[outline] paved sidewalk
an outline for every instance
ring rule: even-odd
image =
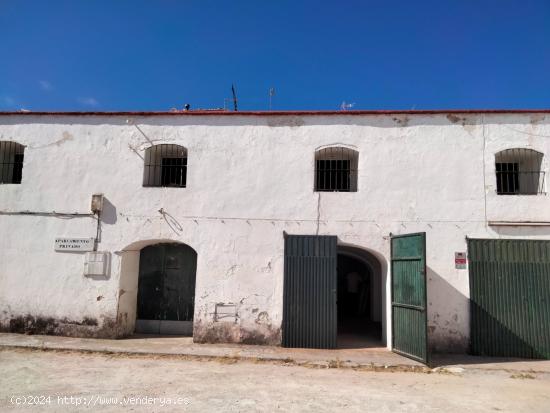
[[[420,371],[429,372],[433,370],[417,362],[389,351],[384,347],[353,349],[322,350],[318,349],[292,349],[270,346],[227,344],[195,344],[190,337],[135,336],[130,338],[116,340],[106,339],[76,338],[69,337],[0,333],[0,348],[23,348],[49,350],[138,355],[170,356],[191,359],[228,359],[232,361],[245,360],[256,362],[276,362],[297,365],[328,367],[359,368],[372,370],[396,371]],[[432,367],[437,366],[435,370],[443,369],[452,372],[459,372],[463,370],[496,370],[531,373],[550,373],[550,360],[495,359],[460,355],[440,355],[433,358]]]

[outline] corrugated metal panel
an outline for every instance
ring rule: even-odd
[[[491,356],[537,358],[550,358],[550,241],[531,240],[469,239],[468,245],[470,276],[471,316],[471,350],[473,354]]]
[[[327,349],[336,347],[337,325],[336,291],[337,285],[337,238],[333,236],[315,236],[288,235],[285,239],[284,309],[283,318],[283,347],[313,348],[323,348]]]
[[[425,363],[429,363],[429,355],[427,345],[426,283],[426,262],[425,233],[394,236],[391,241],[392,287],[392,333],[393,350],[398,353]]]

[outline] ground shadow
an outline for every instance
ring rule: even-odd
[[[435,366],[464,364],[483,364],[505,362],[520,362],[531,361],[535,359],[544,359],[543,354],[519,336],[518,332],[513,331],[500,320],[497,314],[491,314],[482,304],[469,299],[428,266],[428,338],[429,348],[432,356],[430,365]],[[450,308],[457,310],[456,319],[452,314],[450,320],[447,313],[443,318],[439,313],[440,309],[446,309]],[[458,332],[465,329],[459,325],[460,321],[469,326],[469,336]],[[458,318],[459,313],[469,314],[466,320]],[[465,272],[464,276],[468,276],[467,270],[459,270]],[[519,353],[524,357],[516,357]],[[501,343],[507,343],[506,347]]]

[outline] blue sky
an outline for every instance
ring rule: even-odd
[[[267,110],[269,88],[274,87],[273,110],[338,110],[343,101],[355,104],[354,109],[544,108],[550,108],[550,0],[346,1],[183,1],[99,1],[32,1],[0,0],[0,110],[166,110],[189,103],[194,108],[224,107],[224,99],[231,97],[231,83],[235,84],[241,110]]]

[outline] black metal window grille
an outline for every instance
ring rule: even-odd
[[[22,174],[24,155],[24,146],[18,143],[10,141],[0,141],[0,184],[20,184],[22,180]]]
[[[162,177],[161,181],[163,186],[186,186],[186,170],[187,158],[162,158]]]
[[[516,194],[519,190],[519,163],[501,162],[496,164],[497,182],[497,194]]]
[[[315,154],[315,191],[336,192],[357,192],[357,176],[358,152],[349,148],[339,147],[331,147],[318,150]]]
[[[497,189],[497,194],[502,195],[534,195],[544,193],[545,177],[545,173],[542,169],[542,164],[543,154],[534,150],[522,148],[506,149],[500,152],[495,155],[495,165]]]
[[[145,153],[143,187],[186,187],[187,167],[187,149],[183,146],[172,144],[162,144],[149,147]]]

